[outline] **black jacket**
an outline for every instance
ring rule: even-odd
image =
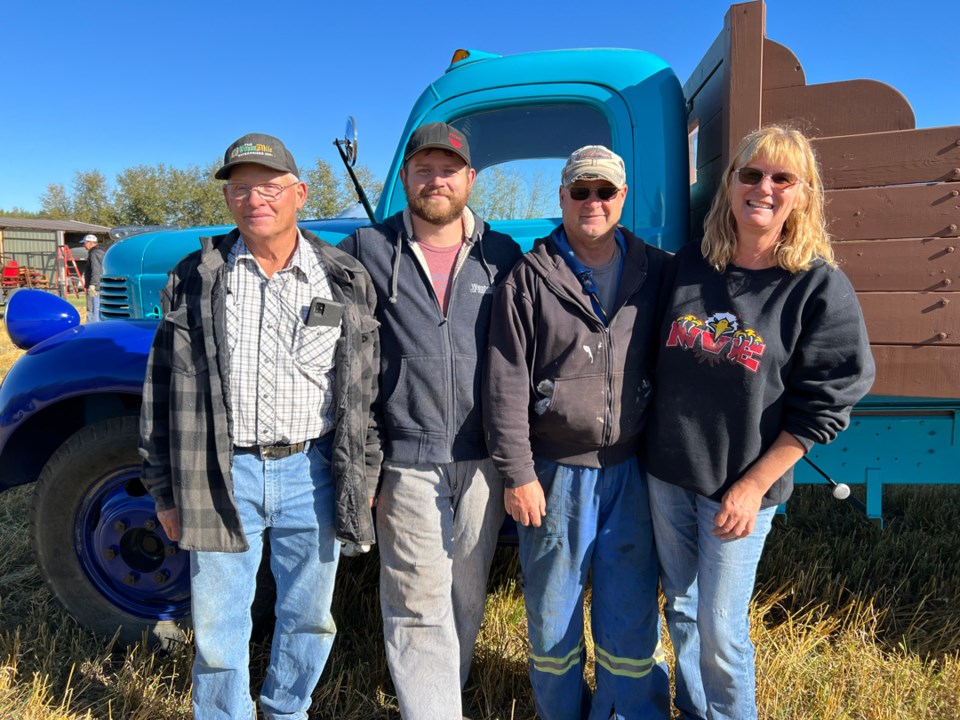
[[[491,456],[509,488],[535,481],[534,457],[594,468],[614,465],[636,454],[651,391],[649,376],[653,367],[657,326],[656,309],[667,255],[620,227],[627,244],[620,287],[606,327],[598,316],[589,297],[550,237],[539,239],[496,292],[484,400],[485,423]]]
[[[96,245],[89,251],[83,274],[84,286],[88,288],[92,286],[99,288],[101,281],[103,265],[103,259],[106,251],[103,247]]]

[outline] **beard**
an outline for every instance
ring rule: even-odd
[[[423,194],[412,195],[405,187],[408,204],[411,212],[430,224],[440,226],[446,225],[460,218],[467,202],[467,193],[446,195],[449,202],[446,206],[433,200],[426,196],[432,194],[433,190],[425,190]]]

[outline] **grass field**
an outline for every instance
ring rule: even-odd
[[[752,613],[753,635],[757,648],[760,718],[854,720],[939,720],[960,718],[960,521],[960,488],[896,487],[886,493],[884,530],[857,516],[850,506],[832,500],[824,487],[804,486],[789,503],[790,518],[777,520],[761,564]],[[80,629],[48,593],[31,557],[27,527],[30,487],[0,493],[0,719],[51,720],[108,719],[171,720],[189,717],[190,646],[159,654],[140,647],[125,648]],[[344,720],[399,718],[382,651],[376,579],[377,555],[342,561],[334,610],[340,630],[334,651],[314,699],[311,717]],[[467,697],[472,718],[525,719],[535,717],[527,679],[525,625],[515,549],[499,549]],[[263,639],[254,642],[252,669],[254,686],[261,680],[269,647]],[[0,377],[20,354],[0,332]]]

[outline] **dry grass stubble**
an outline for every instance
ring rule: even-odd
[[[885,493],[886,528],[882,531],[833,501],[822,487],[802,487],[790,504],[790,520],[776,524],[762,562],[751,616],[757,653],[759,710],[761,718],[828,718],[840,720],[937,720],[960,717],[960,569],[954,559],[960,544],[960,496],[956,488],[895,488]],[[46,590],[30,554],[27,526],[30,487],[0,493],[0,719],[55,720],[182,720],[189,717],[190,646],[167,653],[122,647],[78,628]],[[334,610],[340,630],[328,667],[314,695],[311,717],[344,720],[399,718],[383,655],[377,594],[377,555],[341,562]],[[511,547],[498,550],[467,696],[471,717],[521,720],[535,717],[527,676],[526,632],[516,553]],[[251,671],[254,687],[262,680],[270,645],[262,638],[253,644]],[[21,353],[0,332],[0,377]]]

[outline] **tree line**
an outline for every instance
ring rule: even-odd
[[[0,211],[0,215],[9,216],[72,220],[110,227],[128,225],[138,226],[163,225],[191,226],[229,224],[232,220],[223,200],[222,182],[213,178],[220,163],[214,162],[205,166],[173,167],[162,164],[133,166],[118,172],[112,186],[100,170],[76,171],[69,187],[61,183],[50,183],[40,198],[40,211],[31,212],[18,208]],[[338,174],[325,160],[317,159],[314,165],[301,173],[311,189],[301,215],[305,218],[333,217],[357,202],[353,186],[345,170]],[[375,203],[383,184],[366,166],[356,166],[355,171],[371,202]]]
[[[205,166],[173,167],[162,164],[133,166],[118,172],[112,185],[100,170],[76,171],[69,188],[62,183],[50,183],[40,198],[41,210],[32,213],[18,208],[0,209],[0,216],[9,216],[72,220],[110,227],[168,225],[184,227],[233,223],[223,199],[221,182],[213,178],[220,163],[214,162]],[[478,175],[468,204],[486,220],[532,218],[558,214],[551,185],[540,172],[530,176],[512,167],[493,166]],[[318,159],[302,175],[310,190],[300,217],[305,219],[333,217],[358,202],[347,171],[335,172],[329,162]],[[376,203],[384,183],[362,164],[355,171],[372,204]]]

